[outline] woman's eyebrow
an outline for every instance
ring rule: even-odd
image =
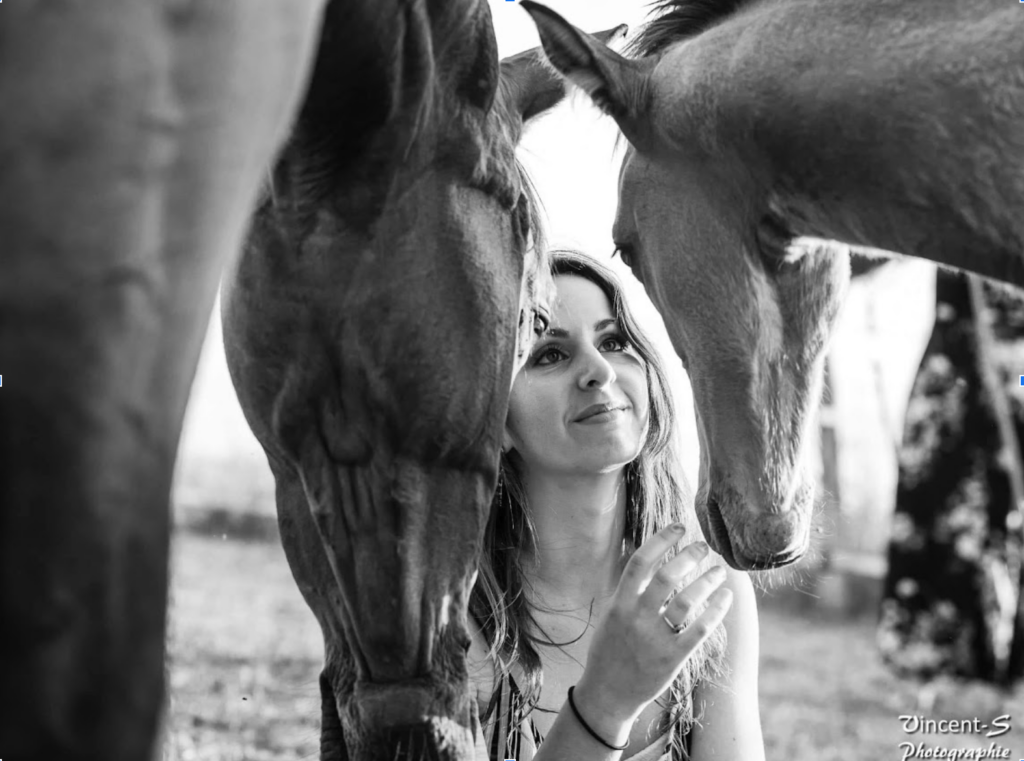
[[[599,332],[610,326],[618,326],[618,321],[615,317],[602,319],[593,326],[593,332]],[[570,334],[567,329],[556,327],[549,327],[545,335],[558,338],[569,338]]]

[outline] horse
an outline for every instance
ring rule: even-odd
[[[261,179],[299,103],[314,47],[323,0],[197,0],[186,2],[105,1],[88,3],[3,3],[0,17],[0,262],[0,565],[0,748],[3,758],[130,761],[147,758],[154,743],[163,699],[169,532],[169,491],[182,418],[222,266],[238,250]]]
[[[665,0],[631,44],[634,57],[620,56],[535,1],[525,0],[550,62],[616,121],[628,144],[619,175],[619,202],[612,232],[616,248],[659,310],[692,383],[701,453],[697,506],[702,531],[711,545],[736,569],[753,570],[783,566],[800,558],[808,547],[815,492],[802,460],[821,391],[824,356],[849,279],[850,250],[873,249],[915,256],[1019,286],[1024,278],[1024,8],[995,0],[972,3],[895,0]]]
[[[99,4],[15,4],[0,13],[0,90],[6,110],[0,125],[0,219],[4,271],[0,284],[0,501],[0,670],[0,748],[12,758],[136,761],[152,751],[163,698],[170,482],[184,410],[220,273],[241,247],[257,199],[263,202],[226,299],[235,377],[277,472],[286,545],[300,585],[326,626],[329,660],[324,674],[325,758],[414,757],[418,752],[400,726],[432,723],[423,751],[437,758],[464,758],[473,721],[464,683],[465,599],[496,469],[499,432],[516,359],[541,325],[547,270],[527,249],[532,208],[513,154],[522,124],[564,97],[564,85],[531,54],[499,64],[486,4],[479,2],[428,3],[231,0],[155,3],[109,0]],[[267,345],[261,329],[304,347]],[[265,319],[252,299],[271,289]],[[436,308],[435,295],[457,299],[455,309]],[[265,182],[278,150],[290,133],[294,136]]]
[[[415,3],[366,1],[329,3],[314,68],[298,117],[267,181],[239,261],[221,287],[225,350],[237,397],[274,473],[281,538],[294,578],[323,631],[326,659],[321,676],[321,759],[427,758],[456,761],[474,757],[480,733],[475,697],[469,689],[465,656],[469,641],[466,617],[494,489],[511,382],[536,336],[544,330],[553,281],[538,238],[537,202],[514,153],[525,124],[563,99],[566,84],[535,49],[500,62],[486,0]]]

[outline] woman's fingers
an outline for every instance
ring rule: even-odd
[[[720,566],[714,566],[673,597],[661,612],[665,620],[678,626],[684,623],[694,611],[698,607],[712,596],[725,580],[727,575],[725,569]],[[724,607],[727,611],[731,602]],[[731,601],[731,591],[729,595]]]
[[[645,705],[664,692],[686,659],[722,622],[731,604],[731,591],[719,588],[725,578],[725,571],[719,567],[703,574],[676,594],[661,608],[670,592],[682,583],[682,579],[706,553],[700,543],[687,547],[666,564],[662,562],[666,551],[683,538],[683,530],[669,528],[654,535],[638,550],[626,565],[613,604],[596,629],[588,654],[588,663],[581,686],[586,682],[596,695],[605,695],[605,714],[631,720],[636,718]],[[706,609],[692,621],[687,621],[697,607],[706,604]],[[687,624],[677,631],[676,623]]]
[[[698,648],[723,621],[732,604],[733,594],[729,588],[718,588],[709,596],[707,608],[695,619],[677,636],[679,646],[684,649],[686,653],[691,653]]]
[[[639,608],[644,611],[658,611],[665,603],[682,585],[685,579],[708,554],[709,550],[707,543],[700,541],[689,545],[668,561],[655,570],[647,587],[643,590]]]
[[[651,578],[666,552],[682,538],[686,528],[681,524],[672,524],[651,536],[629,559],[621,577],[618,589],[620,595],[625,595],[630,598],[640,595],[648,585]]]

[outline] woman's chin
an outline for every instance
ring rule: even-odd
[[[623,446],[592,453],[590,456],[579,458],[580,471],[599,475],[615,473],[621,471],[638,457],[641,448],[634,445],[623,445]]]

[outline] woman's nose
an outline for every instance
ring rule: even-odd
[[[601,352],[594,348],[583,353],[580,358],[582,366],[578,380],[580,387],[584,389],[597,388],[602,388],[613,382],[616,378],[616,374],[612,366]]]

